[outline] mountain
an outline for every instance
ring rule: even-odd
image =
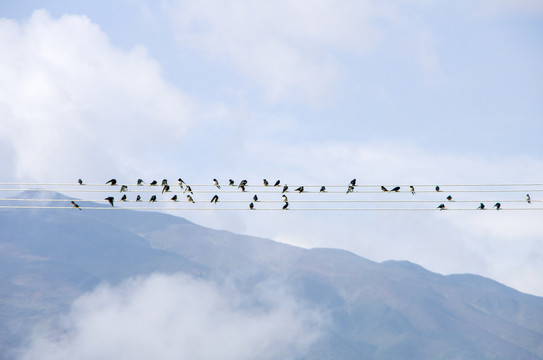
[[[543,359],[543,298],[521,293],[489,279],[469,274],[445,276],[430,272],[417,265],[403,261],[373,262],[346,251],[334,249],[303,249],[265,239],[205,228],[181,218],[165,214],[125,210],[111,211],[95,211],[23,209],[2,209],[0,213],[0,346],[0,359],[9,359],[14,356],[12,351],[22,346],[29,332],[36,323],[51,319],[67,310],[74,299],[105,281],[114,285],[130,277],[158,272],[169,273],[183,273],[217,282],[234,279],[240,287],[249,289],[267,279],[282,282],[297,298],[318,309],[325,309],[330,318],[320,340],[311,347],[305,358],[312,359]],[[45,196],[37,192],[23,196]],[[69,199],[57,193],[56,199]]]

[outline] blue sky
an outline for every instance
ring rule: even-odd
[[[92,183],[115,177],[121,179],[184,178],[191,182],[248,178],[252,183],[268,178],[303,184],[344,183],[355,177],[362,183],[483,183],[487,182],[540,183],[543,175],[543,70],[543,1],[470,1],[442,2],[427,0],[399,1],[276,1],[272,3],[164,0],[160,1],[117,0],[113,1],[24,1],[0,2],[0,125],[0,158],[4,166],[0,181],[68,182],[81,177]],[[543,295],[540,280],[543,233],[538,214],[478,215],[392,214],[230,214],[218,213],[182,214],[203,225],[262,236],[303,246],[327,246],[344,248],[374,260],[407,259],[439,272],[472,272],[488,276],[521,290]]]

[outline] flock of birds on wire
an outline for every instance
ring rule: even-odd
[[[186,200],[191,203],[195,203],[193,196],[194,193],[190,185],[186,184],[180,177],[177,181],[178,185],[186,196]],[[289,207],[289,202],[286,194],[289,188],[286,184],[282,186],[282,209],[286,211]],[[160,185],[162,188],[161,193],[166,194],[173,191],[167,179],[163,179]],[[354,192],[356,185],[356,179],[352,179],[346,187],[346,194]],[[400,191],[400,185],[389,189],[382,185],[380,188],[382,192],[396,193]],[[256,193],[251,200],[254,200],[247,205],[250,210],[255,210],[255,205],[259,200],[258,196]],[[281,188],[281,183],[278,179],[273,185],[264,179],[262,184],[266,187],[277,187]],[[248,184],[247,180],[243,180],[237,185],[237,189],[246,192],[246,188]],[[115,197],[109,196],[104,199],[113,207],[115,204]],[[114,186],[119,185],[116,179],[111,179],[104,184]],[[215,204],[219,201],[219,196],[215,193],[209,202]],[[222,189],[217,179],[213,179],[212,184],[218,189]],[[304,186],[300,186],[293,190],[299,193],[304,193],[305,189]],[[496,202],[492,208],[500,211],[502,205],[500,202]],[[128,191],[128,185],[120,185],[120,193]],[[447,209],[445,203],[441,203],[436,207],[441,211]],[[147,184],[141,179],[137,179],[136,186],[142,186]],[[152,203],[157,201],[157,195],[152,195],[148,201]],[[486,210],[485,204],[481,202],[476,210]],[[180,200],[176,193],[171,197],[171,201],[176,202]],[[326,186],[320,186],[319,194],[327,192]],[[81,208],[75,201],[71,201],[72,206],[77,209],[81,210]],[[416,193],[415,187],[411,185],[408,190],[414,195]],[[228,184],[231,188],[236,186],[234,180],[230,179]],[[119,200],[123,202],[129,201],[124,193]],[[151,186],[159,186],[159,182],[155,180],[148,184]],[[530,195],[526,193],[525,201],[530,204],[531,200]],[[137,195],[135,201],[139,202],[143,201],[141,195]],[[446,197],[447,202],[453,201],[452,195]],[[78,185],[85,185],[82,179],[78,179]],[[435,186],[435,191],[440,192],[441,190],[439,186]]]

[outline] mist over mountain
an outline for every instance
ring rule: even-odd
[[[221,350],[224,358],[369,359],[543,359],[543,298],[524,294],[483,277],[467,274],[443,276],[406,261],[373,262],[346,251],[335,249],[303,249],[265,239],[205,228],[181,218],[160,213],[120,210],[115,211],[83,210],[2,209],[0,213],[0,335],[0,359],[31,358],[39,350],[55,348],[50,358],[62,358],[86,348],[81,344],[93,344],[85,334],[101,332],[88,326],[113,313],[103,323],[120,327],[108,337],[120,344],[138,339],[133,348],[157,354],[150,345],[173,336],[171,353],[179,356],[213,358],[219,356],[202,346],[199,353],[186,353],[196,342],[183,343],[183,339],[200,334]],[[133,334],[128,329],[141,326],[152,313],[178,321],[152,320],[153,327],[170,330],[158,340],[149,335]],[[128,353],[117,350],[91,358]],[[140,350],[132,358],[149,358]],[[70,199],[56,193],[56,199]],[[269,355],[262,355],[262,349],[269,349]],[[44,196],[38,192],[24,196]]]

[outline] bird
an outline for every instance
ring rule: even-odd
[[[120,189],[120,192],[124,192],[128,191],[128,186],[126,185],[122,185]]]
[[[439,210],[442,211],[440,210],[445,210],[445,205],[444,204],[440,204],[437,208],[441,209]]]
[[[78,204],[77,204],[73,201],[71,201],[71,205],[72,204],[74,208],[81,210],[82,210]]]
[[[181,178],[178,178],[178,185],[182,188],[183,188],[184,182]]]
[[[253,200],[256,202],[258,202],[258,196],[256,194],[253,196]]]
[[[159,183],[155,180],[153,180],[150,184],[150,186],[155,186]]]
[[[83,180],[82,179],[78,179],[78,183],[79,185],[83,185]]]
[[[348,194],[349,193],[354,191],[354,187],[353,185],[349,185],[346,193]]]
[[[381,186],[381,190],[385,192],[388,192],[388,190],[385,186]]]
[[[389,191],[396,192],[397,192],[401,189],[399,188],[401,187],[397,186],[395,187]]]
[[[109,196],[111,197],[107,197],[103,200],[107,200],[110,204],[112,206],[114,206],[114,197]]]
[[[190,202],[195,203],[195,202],[191,196],[189,195],[187,195],[187,200]]]
[[[357,178],[353,179],[350,181],[350,185],[354,186],[352,187],[356,186],[356,179]]]
[[[152,195],[149,201],[150,202],[155,202],[156,200],[156,195]]]
[[[217,187],[219,189],[221,188],[217,180],[218,179],[213,179],[213,185]]]
[[[137,186],[140,186],[145,183],[144,182],[142,179],[138,179],[137,182]]]
[[[298,187],[295,191],[299,191],[297,192],[302,193],[304,190],[304,186],[302,186]]]
[[[414,186],[411,185],[409,188],[412,194],[414,195],[415,194],[415,190]]]
[[[245,192],[246,190],[244,185],[241,185],[237,188],[241,188],[242,192]]]
[[[139,195],[137,195],[136,200],[136,202],[141,202],[141,196]]]
[[[175,195],[170,199],[175,202],[178,200],[178,196],[176,195]]]
[[[439,192],[440,191],[440,187],[438,186],[436,186],[435,189],[435,191]]]
[[[263,179],[263,182],[264,186],[268,186],[269,184],[267,180],[265,179]]]
[[[164,186],[168,184],[167,181],[167,179],[163,179],[161,185],[162,186]]]
[[[452,197],[453,196],[449,195],[445,198],[449,201],[452,201]]]
[[[124,201],[123,202],[127,201],[127,195],[125,194],[121,197],[120,201]]]
[[[282,208],[284,210],[286,210],[288,208],[289,204],[290,203],[286,202],[285,203]]]
[[[107,184],[111,184],[109,185],[113,186],[117,184],[117,180],[115,179],[110,179],[110,180],[105,183]]]
[[[254,208],[254,204],[252,201],[249,205],[250,210],[253,210]]]
[[[166,185],[163,186],[162,194],[165,192],[169,192],[170,188],[170,186],[166,184]]]
[[[243,187],[247,185],[247,180],[242,180],[238,186],[238,188]]]
[[[284,202],[288,202],[288,199],[286,195],[282,195],[282,198]]]
[[[218,199],[219,199],[218,195],[214,195],[211,200],[210,202],[213,203],[217,203]]]
[[[326,187],[325,186],[321,186],[319,193],[320,192],[325,192],[326,191]]]
[[[275,186],[279,186],[280,184],[280,180],[277,180],[274,185]]]
[[[235,183],[233,179],[229,179],[229,186],[234,186]]]
[[[188,185],[186,185],[184,192],[188,192],[187,191],[191,193],[192,195],[193,193],[193,192],[190,186]]]
[[[476,209],[484,210],[485,209],[485,205],[482,203],[480,203],[479,207]]]
[[[283,193],[287,192],[288,188],[288,185],[285,184],[283,187],[283,189],[282,193]]]
[[[498,202],[493,206],[497,209],[495,210],[500,210],[501,206],[501,203]]]
[[[529,193],[528,195],[527,193],[525,198],[527,203],[531,204],[531,199]]]

